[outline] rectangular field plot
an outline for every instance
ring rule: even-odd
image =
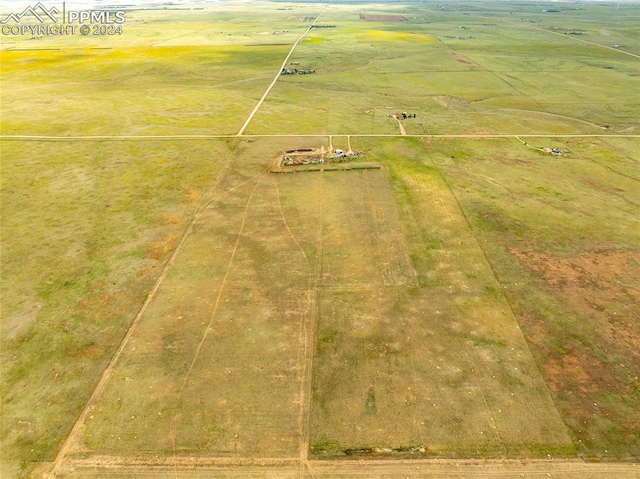
[[[371,285],[415,284],[416,276],[401,230],[396,205],[390,190],[386,172],[378,170],[344,172],[332,171],[299,175],[279,175],[278,181],[283,209],[293,236],[298,243],[291,241],[290,248],[303,247],[316,273],[315,281],[326,287],[340,287],[346,285]]]
[[[570,440],[529,352],[525,341],[506,304],[496,299],[465,297],[452,301],[445,287],[419,290],[395,287],[379,291],[335,291],[323,293],[320,303],[312,417],[311,451],[318,456],[342,454],[349,450],[370,448],[377,452],[401,452],[413,448],[425,448],[425,453],[439,455],[458,454],[469,455],[538,454],[543,450],[561,450],[570,444]]]
[[[401,231],[394,200],[389,187],[386,171],[372,171],[341,173],[337,172],[324,173],[323,181],[323,241],[321,286],[337,286],[367,284],[385,285],[415,283],[416,277]]]
[[[213,199],[196,223],[162,286],[137,326],[112,374],[105,390],[87,420],[77,453],[137,456],[291,457],[297,455],[300,447],[300,413],[306,343],[305,322],[314,309],[309,287],[309,266],[300,249],[289,247],[290,238],[278,201],[277,184],[264,172],[254,177],[235,171],[227,174],[220,187],[222,192]]]
[[[450,190],[439,173],[424,160],[425,150],[415,141],[366,140],[370,156],[385,162],[392,180],[390,186],[399,208],[400,225],[420,283],[412,285],[359,284],[343,282],[340,287],[319,289],[316,356],[313,367],[314,373],[310,450],[318,458],[361,452],[403,453],[412,449],[428,455],[539,455],[549,451],[570,452],[571,441],[503,293]],[[367,196],[352,196],[353,209]],[[360,236],[357,221],[350,221],[354,235]],[[362,240],[359,247],[370,250],[370,244]],[[351,179],[344,191],[358,183]]]
[[[515,140],[482,142],[464,141],[431,142],[432,157],[446,177],[484,248],[527,339],[562,417],[585,456],[610,459],[637,457],[640,452],[640,412],[637,406],[637,375],[631,371],[640,371],[639,337],[640,297],[640,203],[639,199],[640,161],[637,138],[538,138],[529,140],[529,146],[513,144]],[[563,152],[556,156],[533,149],[552,145]]]

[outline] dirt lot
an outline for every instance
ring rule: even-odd
[[[360,14],[360,19],[364,21],[373,22],[401,22],[409,20],[401,15],[393,15],[371,14]]]
[[[640,315],[640,253],[632,251],[599,250],[569,258],[562,258],[538,252],[512,251],[526,267],[540,275],[551,292],[559,297],[585,318],[584,328],[598,336],[593,344],[578,341],[569,334],[562,334],[561,344],[557,347],[549,342],[552,326],[532,315],[527,315],[523,320],[530,331],[529,338],[546,358],[541,362],[545,377],[552,390],[561,397],[572,397],[575,402],[571,408],[571,414],[575,417],[577,431],[581,441],[591,444],[593,437],[586,433],[587,427],[621,414],[597,398],[611,394],[632,397],[636,395],[640,365],[640,325],[637,320]],[[628,417],[628,425],[632,432],[634,419]],[[596,351],[606,351],[606,357]]]
[[[480,65],[461,54],[452,50],[450,52],[449,50],[449,55],[457,61],[467,65],[479,68],[481,68]]]

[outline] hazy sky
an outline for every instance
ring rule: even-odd
[[[172,3],[176,4],[195,3],[216,3],[216,0],[30,0],[0,0],[0,9],[14,11],[23,9],[28,6],[32,6],[40,2],[47,8],[54,6],[62,5],[63,1],[66,1],[67,8],[77,8],[79,9],[98,8],[105,5],[111,6],[122,5],[140,5],[147,4]]]
[[[212,4],[224,2],[242,1],[243,0],[29,0],[0,0],[0,10],[13,12],[20,11],[28,6],[36,5],[40,1],[46,7],[59,6],[65,1],[67,9],[98,9],[102,6],[132,5],[165,4],[163,3],[184,4],[207,3]],[[612,3],[638,3],[640,0],[575,0],[578,1],[608,1]],[[528,0],[533,2],[546,3],[555,2],[568,3],[577,3],[569,0]],[[474,0],[437,0],[443,3],[463,3]],[[383,1],[369,0],[363,0],[363,3],[388,3]],[[395,0],[392,3],[402,3]],[[506,2],[510,0],[502,0]]]

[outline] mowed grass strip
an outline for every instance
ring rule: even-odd
[[[344,173],[338,172],[325,172],[322,179],[323,201],[319,206],[308,204],[312,207],[323,207],[323,249],[321,286],[335,287],[375,284],[400,284],[415,283],[415,274],[404,240],[399,230],[399,223],[394,202],[389,190],[386,174],[379,170]]]
[[[358,195],[358,177],[344,183],[343,199],[337,197],[333,205],[324,200],[324,226],[341,220],[343,210],[359,210],[358,202],[372,204],[371,197],[387,198],[391,190],[406,243],[393,244],[395,248],[408,248],[420,283],[389,286],[370,273],[368,285],[346,279],[339,287],[320,287],[317,344],[314,372],[311,439],[311,452],[317,457],[340,456],[358,450],[373,453],[411,453],[426,456],[467,456],[534,455],[572,451],[571,441],[513,315],[453,195],[438,171],[422,162],[426,152],[419,143],[399,140],[368,140],[366,144],[367,155],[384,162],[389,170],[378,174],[391,174],[391,184],[382,182],[372,196]],[[358,255],[343,255],[342,266],[345,271],[361,271],[360,258],[372,250],[370,241],[353,241],[362,252]],[[367,234],[359,222],[342,220],[341,226],[351,230],[350,238],[363,238]],[[324,252],[334,247],[331,235],[325,235]]]

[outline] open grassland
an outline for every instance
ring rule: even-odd
[[[432,134],[482,132],[575,133],[600,133],[605,130],[626,131],[636,129],[640,112],[640,72],[636,58],[608,48],[580,41],[584,36],[564,35],[526,20],[535,16],[531,13],[523,19],[509,12],[471,15],[463,8],[448,12],[396,10],[408,18],[408,22],[363,22],[358,17],[359,8],[333,4],[323,15],[320,22],[336,27],[313,30],[296,50],[291,60],[318,71],[315,75],[284,77],[276,86],[247,132],[254,133],[320,132],[331,134],[398,133],[397,124],[388,114],[404,111],[416,113],[418,118],[405,121],[408,134]],[[620,14],[613,16],[622,23],[609,28],[633,38],[634,21]],[[589,10],[583,14],[592,21],[602,19],[595,11]]]
[[[293,458],[308,444],[316,458],[340,456],[353,449],[431,457],[485,457],[583,454],[611,458],[637,457],[637,315],[637,183],[639,176],[634,141],[622,139],[545,139],[529,145],[512,140],[352,140],[352,147],[386,166],[384,170],[276,175],[266,173],[278,153],[291,148],[328,146],[302,139],[242,140],[234,150],[224,142],[187,142],[180,148],[157,142],[60,142],[52,154],[49,143],[3,143],[3,168],[11,167],[11,182],[3,182],[3,239],[3,297],[13,302],[3,303],[4,357],[6,383],[4,441],[11,458],[49,461],[118,341],[198,204],[206,204],[167,277],[137,327],[97,403],[91,409],[69,457],[78,463],[138,457]],[[311,410],[306,408],[314,331],[316,337]],[[231,159],[203,203],[204,186],[212,184],[224,158]],[[554,158],[531,147],[560,147],[566,155]],[[332,146],[346,148],[345,138],[336,137]],[[11,215],[20,205],[32,215]],[[516,318],[534,351],[532,358]],[[570,427],[572,443],[562,421]]]
[[[157,142],[130,142],[48,143],[7,141],[2,143],[2,430],[3,461],[27,462],[52,461],[127,328],[137,313],[198,205],[205,190],[213,181],[230,149],[225,142],[191,142],[176,144]]]
[[[638,241],[640,234],[638,184],[640,180],[640,159],[637,152],[637,141],[612,139],[563,141],[550,138],[538,140],[539,146],[553,145],[565,150],[566,156],[555,157],[509,142],[426,142],[432,157],[447,179],[484,248],[521,325],[564,419],[570,429],[581,454],[601,458],[637,458],[640,453],[640,417],[637,405],[640,400],[639,370],[640,264]]]
[[[282,77],[248,128],[247,133],[314,134],[398,133],[398,124],[388,115],[406,110],[418,116],[404,121],[408,134],[479,133],[592,133],[636,131],[640,109],[640,73],[637,58],[625,52],[638,54],[638,14],[628,7],[605,6],[561,7],[559,12],[546,12],[534,5],[506,5],[477,3],[450,8],[437,5],[413,6],[329,5],[318,24],[336,27],[313,29],[294,52],[291,61],[318,72],[314,75]],[[128,11],[124,35],[104,37],[4,38],[2,52],[2,133],[74,135],[79,134],[235,134],[279,67],[290,46],[324,7],[319,4],[285,4],[258,2],[250,9],[234,3],[208,10]],[[359,13],[402,15],[407,21],[370,22],[359,20]]]
[[[374,141],[364,142],[367,155],[385,163],[389,170],[358,173],[363,179],[326,176],[324,191],[328,192],[334,181],[349,201],[337,202],[334,208],[354,216],[347,224],[352,231],[347,237],[369,237],[357,225],[375,224],[383,208],[377,204],[394,205],[385,224],[398,223],[403,236],[385,247],[411,259],[411,263],[399,262],[396,267],[405,274],[393,284],[386,283],[384,276],[368,273],[365,285],[352,280],[326,284],[321,282],[312,410],[311,451],[319,458],[361,449],[364,453],[402,453],[420,457],[465,455],[469,456],[534,455],[571,452],[571,442],[501,290],[447,184],[433,166],[421,160],[427,153],[418,141]],[[325,218],[324,255],[345,243],[328,234],[330,222]],[[361,271],[357,254],[344,254],[342,269]],[[325,217],[334,217],[329,206],[325,206]],[[379,268],[387,263],[371,258]],[[359,240],[361,251],[370,250]],[[360,194],[353,188],[365,188]],[[364,199],[361,206],[354,199]]]
[[[233,165],[226,169],[163,282],[128,341],[104,388],[86,415],[68,456],[74,465],[118,462],[130,457],[138,461],[180,461],[195,457],[240,459],[293,460],[310,450],[317,458],[344,456],[347,450],[369,447],[382,454],[405,453],[413,446],[420,457],[570,454],[574,448],[503,294],[448,187],[435,168],[420,163],[426,149],[416,140],[368,141],[354,146],[390,169],[274,176],[266,171],[277,152],[305,145],[304,140],[262,139],[238,144]]]
[[[306,328],[315,313],[311,279],[312,265],[289,228],[280,199],[280,176],[266,173],[265,157],[271,150],[258,147],[243,151],[247,144],[244,140],[236,153],[234,164],[222,178],[162,286],[134,332],[113,372],[109,383],[88,417],[75,454],[82,456],[86,454],[119,456],[164,457],[297,457],[303,440],[300,412],[304,395],[305,354],[309,354],[311,338]]]
[[[123,134],[132,135],[235,133],[273,76],[287,48],[280,46],[248,47],[227,46],[214,48],[199,46],[178,46],[174,47],[127,47],[104,50],[88,49],[45,51],[2,51],[3,75],[2,101],[3,105],[2,132],[8,134],[61,135],[65,136],[106,134],[113,135]]]
[[[47,49],[103,48],[183,46],[206,46],[212,48],[223,46],[243,46],[290,45],[309,24],[305,24],[305,17],[315,17],[323,7],[316,4],[300,4],[283,8],[270,2],[252,1],[250,10],[243,3],[227,2],[219,4],[212,8],[190,5],[174,8],[170,6],[129,9],[122,5],[121,9],[127,13],[122,35],[76,35],[32,38],[27,36],[3,36],[2,50]],[[4,7],[2,14],[4,19],[11,9]]]
[[[28,476],[38,463],[53,461],[68,436],[59,472],[66,477],[88,477],[121,466],[129,476],[175,465],[174,478],[193,465],[250,465],[255,476],[340,477],[333,459],[520,458],[558,456],[631,461],[640,458],[639,374],[640,218],[638,139],[606,136],[610,133],[638,133],[640,112],[637,11],[628,6],[561,5],[558,12],[542,12],[539,4],[477,3],[465,5],[329,5],[317,23],[336,27],[312,29],[295,49],[290,61],[317,74],[280,76],[245,133],[293,135],[288,137],[147,141],[2,141],[1,233],[2,237],[2,366],[1,477]],[[183,10],[128,12],[124,36],[105,38],[2,38],[2,131],[6,135],[234,135],[267,89],[294,43],[325,5],[257,2]],[[383,169],[278,175],[267,173],[287,149],[328,147],[357,150]],[[544,134],[547,138],[453,140],[343,136],[375,133],[399,135],[398,122],[389,115],[405,111],[417,116],[401,120],[408,134]],[[385,470],[348,468],[344,472],[396,477],[408,475],[397,461]],[[361,21],[358,13],[403,18],[407,21]],[[564,152],[556,157],[541,150],[556,147]],[[603,136],[559,138],[563,133]]]
[[[128,12],[123,34],[119,36],[58,37],[35,39],[24,37],[4,37],[0,59],[2,63],[2,115],[0,127],[3,134],[62,135],[88,135],[227,134],[236,133],[276,73],[291,44],[309,26],[304,17],[318,13],[319,6],[299,7],[285,12],[257,3],[251,10],[230,6],[217,11],[175,12],[142,11]]]

